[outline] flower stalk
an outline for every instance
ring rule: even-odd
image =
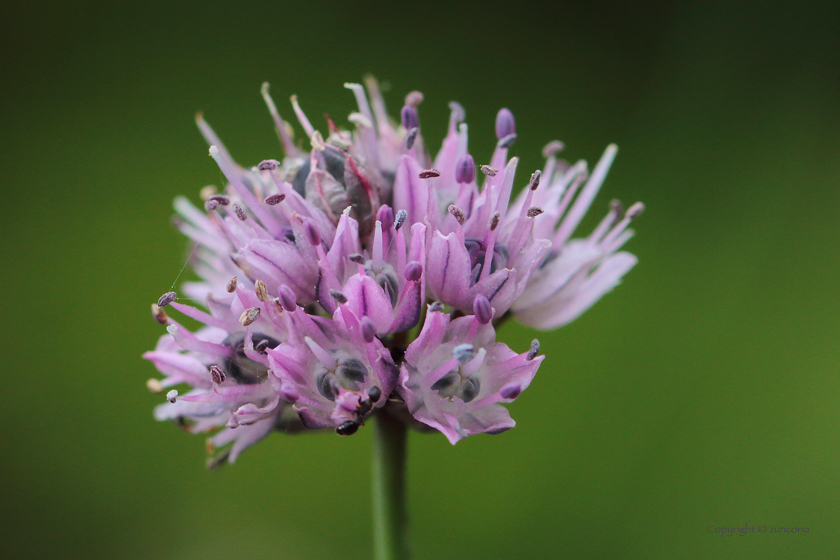
[[[395,419],[388,413],[381,411],[376,415],[374,434],[372,476],[374,560],[405,560],[409,558],[408,533],[408,518],[406,505],[405,476],[407,441],[407,428],[405,424]]]

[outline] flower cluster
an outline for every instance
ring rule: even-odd
[[[501,109],[495,122],[498,142],[489,163],[479,166],[469,152],[464,109],[452,102],[447,136],[434,160],[427,151],[418,116],[422,93],[408,93],[398,124],[389,119],[377,84],[370,79],[365,86],[347,83],[360,108],[348,118],[354,130],[339,129],[329,118],[327,137],[313,127],[293,95],[291,104],[311,147],[307,152],[294,142],[292,127],[280,117],[265,83],[262,92],[275,123],[286,157],[247,168],[236,163],[200,114],[196,121],[228,183],[222,194],[209,187],[202,191],[203,210],[181,197],[175,200],[176,226],[196,244],[191,263],[200,280],[183,285],[182,298],[169,291],[152,307],[153,315],[168,331],[145,357],[166,377],[149,381],[150,390],[166,392],[168,402],[156,408],[155,418],[176,420],[193,432],[216,431],[209,441],[211,451],[220,449],[210,463],[233,462],[242,450],[274,430],[291,431],[328,427],[350,436],[377,410],[441,432],[453,443],[473,433],[499,433],[515,425],[502,403],[513,402],[530,383],[543,359],[536,340],[521,354],[496,341],[496,327],[510,316],[537,329],[552,329],[572,321],[612,288],[636,262],[635,256],[619,250],[632,235],[627,224],[643,210],[639,203],[625,211],[617,201],[588,237],[571,239],[601,186],[617,151],[611,144],[591,173],[583,160],[571,165],[557,158],[564,145],[556,141],[545,146],[545,168],[534,172],[523,190],[514,198],[517,158],[507,155],[517,136],[511,111]],[[166,314],[167,305],[204,326],[192,332]],[[174,387],[184,384],[191,388],[182,395]],[[201,309],[183,302],[200,301]]]

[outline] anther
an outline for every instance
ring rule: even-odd
[[[458,123],[462,122],[466,119],[466,115],[464,107],[459,103],[455,101],[451,101],[448,105],[450,109],[453,119]]]
[[[627,210],[626,217],[631,220],[636,218],[643,212],[644,208],[644,203],[638,202],[634,204]]]
[[[346,421],[336,428],[336,433],[340,435],[348,436],[356,433],[360,425],[358,422],[350,421]]]
[[[466,216],[461,208],[453,204],[448,207],[448,210],[451,215],[455,217],[456,221],[463,226],[466,220]]]
[[[218,208],[219,204],[217,201],[213,200],[209,200],[205,202],[204,206],[206,211],[208,212],[212,212],[216,210]]]
[[[515,134],[515,120],[511,111],[507,108],[503,108],[498,112],[495,125],[497,138],[501,140],[510,135]]]
[[[178,391],[174,389],[172,390],[171,390],[167,393],[166,397],[169,402],[174,404],[177,401]]]
[[[146,385],[150,392],[155,393],[160,393],[164,390],[162,384],[159,379],[151,378],[147,380]]]
[[[346,304],[348,301],[347,297],[341,291],[333,289],[329,289],[329,293],[338,304]]]
[[[405,104],[415,107],[421,103],[424,99],[423,94],[419,91],[414,90],[408,93],[405,99]]]
[[[500,222],[501,216],[500,212],[496,211],[491,217],[488,224],[489,231],[494,231],[498,226]]]
[[[471,360],[473,356],[474,347],[470,344],[463,344],[456,346],[453,350],[453,357],[457,360],[462,364],[464,364]]]
[[[508,148],[515,142],[517,138],[517,134],[510,134],[500,139],[498,143],[498,147],[503,148]]]
[[[261,171],[272,171],[278,168],[279,162],[273,159],[265,160],[258,164],[258,169]]]
[[[610,202],[610,210],[614,213],[617,218],[625,214],[625,210],[622,204],[618,199],[615,199]]]
[[[321,242],[321,236],[319,231],[314,221],[310,218],[306,218],[304,221],[304,229],[307,237],[309,241],[312,246],[320,246]]]
[[[366,261],[365,257],[361,254],[355,253],[348,256],[348,259],[353,262],[359,264],[364,265]]]
[[[163,310],[162,310],[158,304],[153,303],[151,306],[152,314],[154,318],[159,324],[166,325],[168,324],[168,320],[167,316]]]
[[[402,125],[407,131],[419,127],[419,119],[416,107],[411,105],[405,105],[401,111],[401,121]]]
[[[443,303],[438,301],[436,301],[429,305],[429,312],[440,312],[444,311],[445,307]]]
[[[486,296],[480,294],[475,297],[473,304],[473,309],[476,319],[482,324],[487,324],[492,320],[493,312],[490,301]]]
[[[498,169],[495,168],[489,165],[482,165],[480,168],[482,172],[483,173],[488,176],[493,177],[498,173]]]
[[[407,150],[410,150],[413,146],[416,140],[416,138],[419,132],[419,128],[415,127],[409,130],[405,138],[405,146]]]
[[[266,302],[270,299],[267,288],[265,284],[262,280],[258,279],[255,282],[255,292],[258,300],[262,302]]]
[[[373,342],[373,341],[376,336],[376,329],[374,324],[372,320],[368,317],[363,317],[360,326],[362,335],[365,342],[369,343]]]
[[[252,324],[259,318],[260,314],[260,308],[256,307],[252,307],[245,310],[240,316],[239,321],[242,325],[246,327]]]
[[[230,204],[230,197],[223,195],[213,195],[208,197],[208,201],[214,201],[221,205],[225,206]]]
[[[434,178],[440,176],[440,171],[433,169],[427,169],[419,172],[418,177],[422,179]]]
[[[213,383],[218,385],[224,382],[226,378],[224,371],[217,365],[211,365],[209,369],[211,377]]]
[[[270,341],[266,339],[263,339],[254,346],[255,351],[262,355],[265,355],[267,350],[270,345]]]
[[[278,204],[282,202],[286,197],[286,195],[281,193],[282,194],[276,194],[268,196],[264,201],[267,205],[273,206]]]
[[[368,396],[370,400],[374,403],[379,401],[382,395],[382,392],[380,388],[374,385],[368,392]]]
[[[461,156],[456,164],[456,175],[455,173],[456,182],[464,184],[465,183],[471,183],[475,178],[475,165],[473,157],[469,154],[465,154]]]
[[[395,218],[394,225],[395,230],[399,230],[407,218],[407,211],[403,209],[399,210]]]
[[[565,149],[564,143],[560,141],[555,140],[550,142],[543,148],[542,153],[543,157],[547,158]]]
[[[237,276],[233,276],[228,282],[226,286],[226,291],[229,293],[234,293],[236,289],[237,285]]]
[[[177,296],[178,295],[174,292],[171,291],[161,295],[157,303],[158,307],[162,308],[176,300]]]
[[[246,221],[247,219],[247,215],[242,207],[239,203],[234,203],[233,205],[233,209],[238,219],[242,221]]]
[[[406,265],[404,274],[407,281],[419,281],[422,275],[423,271],[423,267],[421,263],[413,261]]]
[[[538,356],[540,348],[540,344],[538,340],[534,339],[531,343],[529,351],[526,358],[529,362]]]
[[[297,309],[296,297],[292,289],[288,286],[284,284],[280,286],[279,291],[279,295],[281,303],[284,309],[289,312],[293,311]]]
[[[506,399],[514,399],[519,396],[522,390],[521,384],[514,382],[507,384],[501,388],[500,393],[501,396]]]
[[[528,209],[527,214],[528,218],[533,218],[545,212],[544,211],[543,209],[539,207],[532,207]]]
[[[541,175],[541,170],[536,170],[531,176],[529,186],[532,191],[537,189],[540,183]]]

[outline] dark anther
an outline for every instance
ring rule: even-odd
[[[503,148],[508,148],[517,140],[517,136],[514,132],[514,134],[510,134],[500,139],[498,143],[498,147]]]
[[[266,204],[271,206],[276,205],[283,201],[286,197],[286,195],[281,193],[282,194],[275,194],[270,196],[265,199]]]
[[[262,355],[266,355],[266,350],[268,349],[270,344],[269,340],[265,339],[256,344],[254,348],[255,348],[255,351]]]
[[[235,292],[237,285],[237,277],[233,276],[228,282],[226,286],[226,292],[231,293]]]
[[[157,305],[162,308],[173,302],[177,297],[176,293],[171,291],[162,295],[159,299]]]
[[[209,369],[211,376],[212,382],[215,384],[220,384],[224,382],[226,378],[224,371],[217,365],[211,365]]]
[[[433,169],[427,169],[419,172],[418,177],[422,179],[432,178],[440,176],[440,171]]]
[[[334,289],[330,289],[329,292],[330,294],[335,300],[338,304],[346,304],[348,301],[347,297],[343,293],[339,291]]]
[[[443,303],[438,301],[434,301],[429,307],[429,311],[432,312],[440,312],[444,311],[445,307]]]
[[[530,183],[529,185],[531,190],[536,190],[540,184],[541,174],[541,170],[536,170],[531,176]]]
[[[230,198],[224,195],[213,195],[209,197],[208,196],[208,201],[214,201],[221,205],[228,205],[230,202]]]
[[[399,210],[395,218],[394,225],[395,230],[399,230],[401,228],[407,217],[407,211],[403,209]]]
[[[279,165],[279,161],[269,159],[262,161],[258,166],[259,171],[267,171],[265,170],[271,171],[276,170]]]
[[[242,221],[246,221],[247,219],[247,215],[241,205],[237,203],[234,203],[233,206],[234,211],[238,219]]]
[[[349,260],[355,263],[363,265],[365,264],[366,260],[363,255],[356,253],[355,253],[348,256]]]
[[[532,207],[528,209],[527,214],[528,218],[533,218],[545,212],[544,211],[543,209],[539,207]]]
[[[374,385],[368,392],[368,396],[373,403],[378,402],[381,397],[382,393],[380,388]]]
[[[529,351],[526,357],[529,361],[534,359],[539,353],[540,348],[540,344],[538,340],[534,339],[531,344]]]

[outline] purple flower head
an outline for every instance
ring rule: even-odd
[[[544,357],[531,355],[529,351],[518,355],[504,344],[495,341],[495,332],[490,322],[484,323],[476,316],[466,316],[451,321],[448,314],[430,309],[420,335],[408,348],[401,370],[399,391],[414,418],[441,431],[454,444],[466,436],[484,432],[493,434],[502,432],[516,425],[507,411],[499,402],[512,402],[529,385]]]
[[[495,327],[510,316],[534,328],[551,329],[572,321],[614,287],[637,260],[621,248],[633,236],[629,226],[644,208],[638,202],[626,211],[617,201],[593,231],[573,238],[605,179],[618,149],[610,144],[591,173],[583,160],[570,164],[557,158],[565,146],[556,140],[544,148],[545,167],[517,179],[518,158],[508,156],[517,133],[513,114],[505,107],[496,115],[496,148],[483,162],[470,152],[465,109],[452,101],[447,132],[439,151],[433,156],[421,132],[417,108],[424,98],[418,91],[409,93],[397,119],[390,118],[375,80],[345,86],[355,97],[358,109],[348,117],[350,127],[340,127],[328,118],[325,127],[317,130],[294,95],[291,109],[305,137],[295,141],[292,125],[282,118],[265,83],[261,89],[285,155],[248,168],[236,162],[200,113],[196,121],[227,184],[221,191],[205,187],[198,207],[183,197],[175,199],[176,226],[196,244],[190,260],[199,280],[163,294],[152,307],[154,319],[168,329],[153,351],[144,354],[165,377],[149,381],[149,388],[168,397],[155,411],[156,418],[176,420],[195,432],[216,431],[209,443],[219,450],[210,463],[233,462],[242,450],[277,428],[287,431],[328,427],[349,436],[382,407],[442,431],[451,442],[479,432],[498,433],[515,425],[501,403],[511,402],[528,386],[542,361],[538,343],[519,355],[495,339]],[[178,312],[204,325],[193,333],[170,317]],[[186,300],[203,302],[202,309],[184,304]],[[426,310],[420,335],[411,339]]]

